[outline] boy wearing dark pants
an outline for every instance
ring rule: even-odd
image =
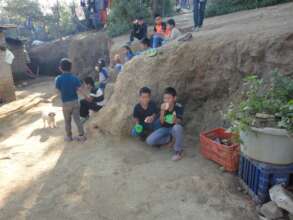
[[[138,137],[138,136],[144,139],[146,138],[148,134],[155,130],[156,126],[156,121],[155,123],[157,113],[157,109],[156,104],[152,101],[151,100],[151,91],[148,87],[144,87],[140,89],[139,94],[139,102],[135,107],[133,112],[133,116],[135,124],[131,132],[133,137]]]
[[[75,122],[78,129],[79,135],[76,139],[78,141],[85,141],[84,130],[80,120],[79,111],[78,95],[77,92],[81,87],[81,83],[79,79],[75,75],[71,73],[72,62],[67,58],[63,58],[60,63],[60,69],[62,74],[56,78],[55,82],[55,86],[57,90],[61,93],[61,98],[63,106],[63,113],[64,117],[66,134],[65,141],[73,141],[71,122],[73,117]]]
[[[80,101],[80,115],[82,123],[86,121],[89,117],[90,110],[97,112],[104,106],[104,94],[102,89],[98,88],[96,88],[93,78],[89,77],[87,77],[84,79],[84,83],[85,85],[87,90],[90,91],[90,95],[84,94],[83,95],[85,98]]]
[[[182,123],[184,110],[182,105],[176,102],[176,98],[177,94],[175,88],[170,87],[165,90],[164,95],[164,102],[161,106],[160,115],[160,120],[162,128],[155,131],[147,138],[146,142],[150,145],[164,145],[174,141],[174,149],[175,153],[171,160],[176,161],[182,159],[183,148],[182,143],[183,145],[183,128]]]

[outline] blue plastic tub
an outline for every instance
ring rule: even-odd
[[[258,203],[264,203],[270,200],[269,189],[273,186],[278,184],[282,184],[285,186],[291,185],[290,181],[293,175],[293,164],[284,166],[278,166],[265,163],[258,162],[242,155],[241,154],[238,174],[242,183],[254,200]]]

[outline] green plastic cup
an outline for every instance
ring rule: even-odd
[[[169,114],[165,115],[165,122],[169,124],[173,124],[174,119],[174,115],[172,114]]]
[[[139,124],[138,124],[136,125],[135,126],[135,131],[139,134],[143,132],[143,126]]]
[[[152,57],[156,56],[157,54],[157,49],[153,48],[154,49],[149,49],[145,52],[147,56]]]

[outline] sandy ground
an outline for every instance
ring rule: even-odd
[[[46,79],[38,82],[18,92],[19,101],[0,107],[0,114],[4,108],[12,110],[20,105],[30,104],[31,100],[37,98],[43,100],[38,104],[34,105],[27,111],[19,111],[0,119],[0,220],[7,220],[13,219],[20,220],[28,219],[39,220],[143,220],[252,220],[257,219],[253,202],[250,198],[237,190],[239,185],[236,175],[221,172],[218,165],[203,158],[198,151],[198,143],[194,137],[186,137],[184,145],[186,149],[186,154],[183,160],[175,163],[170,160],[172,153],[170,149],[158,149],[150,147],[139,141],[130,138],[118,139],[98,132],[85,143],[73,143],[67,144],[63,142],[64,129],[61,108],[58,99],[51,103],[47,101],[54,93],[52,79]],[[198,33],[199,37],[210,31],[224,31],[233,21],[233,26],[241,29],[241,24],[256,19],[262,19],[263,13],[274,11],[274,6],[260,13],[255,10],[207,19],[203,32]],[[41,113],[49,108],[53,108],[57,113],[58,129],[44,129],[42,124]],[[178,23],[185,28],[191,27],[191,14],[185,14]],[[126,40],[122,37],[117,40],[116,45]],[[281,10],[290,4],[279,6]]]
[[[217,165],[202,158],[196,147],[197,143],[191,137],[186,137],[185,145],[186,149],[186,155],[184,159],[176,163],[171,161],[171,150],[152,148],[137,140],[127,139],[117,139],[97,133],[96,138],[90,138],[85,144],[73,143],[67,144],[63,142],[63,126],[62,115],[59,100],[52,103],[41,103],[27,111],[16,113],[0,121],[0,220],[7,220],[13,219],[58,220],[69,219],[88,220],[149,220],[160,219],[177,220],[181,219],[212,220],[240,220],[255,219],[254,206],[249,197],[237,191],[238,183],[236,176],[226,173],[222,173]],[[45,93],[47,98],[54,94],[51,79],[31,86],[27,89],[18,92],[18,97],[24,98],[34,94],[41,96]],[[57,113],[58,129],[47,129],[42,127],[41,112],[52,107]]]

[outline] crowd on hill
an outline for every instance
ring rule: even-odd
[[[86,18],[87,24],[88,27],[98,29],[106,24],[108,15],[108,9],[110,8],[111,4],[111,0],[81,0],[80,3],[81,7],[82,7]]]
[[[153,48],[157,48],[161,46],[171,40],[175,40],[177,38],[181,35],[181,32],[176,28],[176,24],[174,19],[170,19],[166,21],[168,22],[163,22],[163,20],[161,16],[156,14],[155,19],[155,25],[153,30],[153,34],[150,39],[152,49]],[[131,45],[135,38],[139,40],[149,39],[148,38],[148,27],[145,21],[142,17],[138,17],[133,23],[133,27],[130,36],[130,40],[127,45]]]
[[[132,137],[139,137],[149,145],[156,146],[172,146],[174,150],[174,155],[171,160],[177,161],[181,159],[183,155],[183,120],[184,108],[181,104],[177,102],[177,91],[172,87],[167,87],[164,92],[162,103],[158,109],[157,104],[152,100],[151,93],[151,89],[146,86],[139,90],[138,95],[138,104],[134,105],[133,116],[133,127],[131,131]],[[55,87],[60,91],[62,100],[66,134],[65,141],[85,141],[86,139],[83,124],[87,121],[90,116],[90,111],[99,111],[105,105],[104,94],[109,78],[108,70],[104,59],[99,59],[95,69],[98,74],[96,78],[87,77],[82,81],[71,72],[72,63],[69,59],[65,58],[60,61],[60,71],[63,73],[55,79]],[[133,23],[133,27],[130,33],[129,42],[123,46],[126,60],[122,61],[120,55],[115,55],[114,60],[114,68],[117,74],[123,70],[123,63],[130,61],[134,57],[144,54],[148,56],[156,56],[157,48],[167,43],[180,37],[181,33],[177,27],[174,19],[168,19],[165,23],[160,15],[156,15],[153,33],[149,36],[148,27],[143,17],[138,17]],[[198,31],[203,24],[205,0],[193,0],[196,3],[194,15],[194,31]],[[71,126],[71,121],[73,118],[77,126],[79,134],[77,138],[73,138]],[[139,40],[141,47],[139,51],[133,53],[131,46],[135,39]],[[84,97],[79,101],[78,94]],[[87,7],[93,7],[93,5]]]

